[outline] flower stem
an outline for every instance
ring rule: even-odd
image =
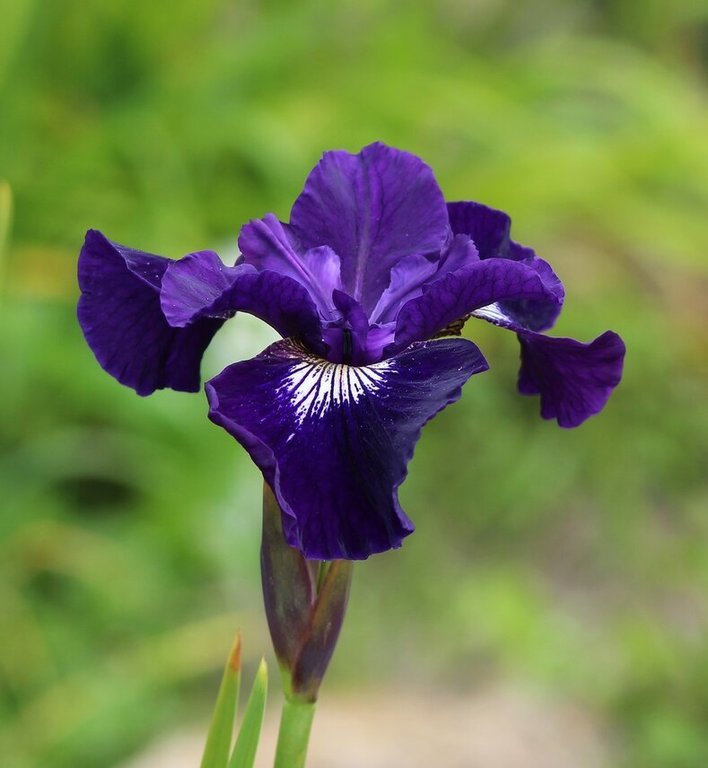
[[[315,712],[316,702],[290,698],[286,697],[281,716],[274,768],[304,768],[305,764],[310,732]]]

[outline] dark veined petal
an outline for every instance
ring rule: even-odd
[[[472,238],[478,250],[480,259],[495,258],[515,258],[509,251],[511,220],[507,214],[501,211],[476,202],[467,201],[447,203],[450,227],[454,235],[467,235]]]
[[[244,311],[265,321],[284,337],[293,336],[306,340],[316,349],[321,336],[318,312],[306,288],[294,279],[267,269],[261,272],[246,264],[230,267],[225,266],[214,252],[201,252],[170,263],[162,280],[161,299],[163,312],[168,322],[176,326],[187,326],[205,317],[227,318],[239,311]]]
[[[602,410],[614,388],[619,384],[622,374],[626,346],[615,332],[607,331],[590,343],[582,343],[570,338],[554,338],[522,330],[518,335],[521,346],[521,367],[519,377],[519,391],[524,394],[541,394],[541,416],[546,419],[556,419],[560,426],[568,428],[576,427],[588,418]]]
[[[537,333],[551,328],[560,313],[564,296],[562,283],[547,263],[536,256],[533,250],[510,240],[511,220],[505,213],[475,202],[448,203],[451,230],[457,235],[466,234],[473,239],[483,260],[501,258],[525,265],[536,272],[549,293],[546,299],[531,296],[499,297],[489,304],[473,311],[473,315],[518,333],[522,351],[522,365],[519,377],[519,390],[525,394],[541,394],[541,414],[546,419],[556,418],[561,427],[574,427],[602,409],[621,378],[625,348],[620,336],[608,331],[589,344],[566,338],[551,338]]]
[[[204,318],[186,328],[172,328],[163,314],[160,304],[160,287],[170,260],[128,248],[110,241],[100,231],[88,230],[79,258],[78,276],[81,293],[77,310],[78,319],[86,339],[101,366],[121,383],[134,389],[139,395],[147,395],[158,389],[167,387],[182,391],[198,391],[200,386],[200,364],[203,352],[224,320]],[[203,253],[194,257],[207,258]]]
[[[398,317],[394,344],[386,350],[387,355],[404,348],[413,341],[430,338],[452,323],[478,310],[497,303],[513,301],[517,304],[523,303],[524,317],[513,318],[522,324],[536,312],[544,315],[546,307],[560,304],[562,299],[555,282],[548,279],[545,273],[524,263],[498,258],[489,258],[450,273],[432,283],[422,295],[410,301],[402,307]],[[503,309],[497,306],[494,311],[504,315]]]
[[[548,292],[548,297],[544,300],[523,298],[499,301],[497,309],[521,326],[529,330],[537,332],[549,330],[555,323],[561,311],[565,296],[564,288],[560,280],[547,262],[533,254],[532,256],[518,260],[518,263],[523,264],[537,272]]]
[[[400,507],[397,492],[406,475],[407,467],[423,425],[445,406],[459,399],[461,387],[471,375],[487,369],[486,361],[473,343],[459,339],[443,339],[413,345],[398,356],[366,367],[347,366],[318,359],[290,341],[277,342],[254,359],[232,365],[206,384],[211,419],[229,432],[245,447],[274,491],[283,512],[283,527],[287,541],[311,559],[363,559],[374,553],[397,547],[414,528]]]
[[[302,193],[294,203],[291,214],[291,225],[303,247],[330,246],[341,258],[342,289],[361,303],[367,313],[371,312],[384,290],[388,287],[391,268],[401,259],[410,254],[439,252],[449,236],[448,216],[444,199],[430,168],[414,155],[377,143],[366,147],[357,155],[341,151],[327,152],[308,177]]]
[[[604,407],[612,391],[621,379],[625,349],[624,344],[618,334],[608,331],[590,343],[583,343],[573,339],[549,337],[530,329],[509,310],[510,304],[499,302],[474,311],[472,315],[498,326],[517,333],[521,346],[521,366],[518,385],[522,394],[541,394],[541,415],[546,419],[556,418],[560,426],[569,428],[577,426]]]
[[[447,205],[451,231],[456,235],[466,235],[472,238],[479,252],[479,258],[505,258],[515,260],[527,260],[535,257],[534,250],[510,240],[511,219],[506,213],[477,202],[465,201],[449,203]]]
[[[511,219],[506,213],[479,203],[469,201],[463,202],[447,203],[451,229],[456,236],[467,235],[472,238],[478,249],[480,259],[502,258],[523,263],[539,272],[546,284],[553,287],[553,298],[547,302],[534,301],[529,303],[523,299],[501,302],[499,308],[525,327],[535,331],[547,330],[552,327],[561,311],[564,292],[562,284],[548,263],[537,257],[532,249],[521,245],[510,239]]]

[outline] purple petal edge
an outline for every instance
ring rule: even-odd
[[[430,168],[415,155],[375,142],[354,155],[344,151],[327,151],[308,177],[302,192],[293,205],[290,222],[293,231],[304,248],[312,248],[325,245],[331,247],[341,260],[342,289],[361,304],[369,314],[389,284],[391,268],[404,257],[416,253],[439,252],[449,237],[448,215],[444,199]]]
[[[187,326],[205,317],[225,319],[240,311],[252,314],[270,325],[283,337],[296,336],[309,342],[314,349],[321,350],[321,326],[317,309],[305,287],[292,278],[269,269],[259,271],[249,264],[240,264],[234,267],[226,267],[214,252],[201,252],[170,263],[162,280],[161,305],[167,321],[176,326]]]
[[[206,384],[210,419],[234,436],[249,453],[275,494],[283,514],[283,528],[287,541],[311,559],[364,559],[377,552],[398,547],[414,527],[399,505],[397,492],[407,473],[407,467],[423,425],[442,409],[459,398],[462,385],[472,375],[487,369],[487,362],[473,343],[458,339],[445,339],[414,344],[396,357],[363,368],[320,361],[288,340],[276,343],[252,360],[234,364]]]
[[[146,396],[158,389],[169,388],[181,391],[195,392],[200,389],[200,363],[204,351],[223,321],[209,318],[200,321],[185,329],[171,327],[164,316],[160,304],[160,285],[171,260],[122,246],[111,241],[99,231],[89,229],[79,256],[78,277],[81,294],[77,308],[77,317],[87,342],[102,368],[121,383],[132,388],[141,396]]]
[[[566,428],[577,427],[591,416],[600,412],[606,404],[612,392],[621,380],[626,348],[620,336],[608,330],[590,343],[584,343],[568,338],[555,338],[529,332],[518,333],[521,349],[521,366],[518,383],[519,391],[526,395],[541,394],[541,414],[544,419],[556,419],[560,426]]]
[[[501,258],[489,258],[447,274],[437,281],[432,283],[422,295],[406,303],[398,314],[395,341],[387,350],[387,355],[399,350],[414,341],[430,338],[450,324],[475,311],[496,303],[508,301],[523,302],[526,316],[531,316],[533,308],[540,307],[539,312],[547,312],[546,307],[558,307],[562,301],[556,282],[549,282],[548,275],[530,265]]]

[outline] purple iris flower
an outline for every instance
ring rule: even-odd
[[[201,355],[223,322],[241,310],[261,318],[284,337],[252,360],[234,363],[206,384],[210,418],[243,444],[273,490],[281,508],[286,541],[312,559],[361,559],[399,545],[414,527],[399,505],[398,492],[423,425],[458,397],[467,378],[489,366],[473,342],[456,337],[464,320],[474,316],[516,333],[521,345],[520,392],[540,395],[541,416],[572,428],[602,409],[621,376],[625,348],[618,334],[608,331],[590,343],[542,335],[559,316],[564,296],[562,284],[547,263],[511,239],[508,215],[475,202],[446,203],[430,168],[414,155],[377,143],[355,155],[342,151],[326,152],[309,176],[286,225],[270,214],[244,225],[238,238],[241,255],[234,267],[226,266],[213,251],[200,251],[174,261],[120,246],[97,231],[88,231],[79,260],[80,299],[77,313],[85,336],[103,369],[144,396],[159,388],[198,391]]]

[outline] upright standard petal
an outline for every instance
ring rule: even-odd
[[[327,152],[309,176],[302,193],[294,203],[291,214],[291,225],[303,247],[330,246],[341,258],[342,289],[361,303],[367,313],[371,313],[383,291],[388,287],[391,267],[409,254],[439,252],[449,237],[448,217],[444,199],[430,168],[414,155],[379,144],[371,144],[355,155],[342,151]]]
[[[615,332],[607,331],[588,345],[569,338],[554,338],[522,330],[518,335],[521,346],[521,367],[519,377],[519,391],[524,394],[541,394],[541,416],[546,419],[556,419],[561,427],[571,428],[579,425],[589,417],[602,410],[614,388],[620,383],[625,353],[625,344]]]
[[[470,201],[447,203],[451,231],[456,235],[468,235],[475,242],[481,259],[494,258],[503,258],[518,260],[533,258],[535,254],[532,249],[515,242],[510,238],[511,220],[508,214],[480,203]]]
[[[211,419],[223,427],[245,447],[274,491],[283,512],[283,527],[288,542],[312,559],[363,559],[372,554],[399,546],[414,527],[399,505],[398,492],[423,425],[444,407],[459,398],[462,385],[472,375],[487,369],[486,361],[474,344],[465,340],[443,339],[413,345],[396,357],[363,368],[332,363],[314,357],[290,340],[276,343],[254,359],[232,365],[206,385]]]
[[[128,248],[111,241],[98,231],[88,230],[79,258],[78,276],[81,293],[77,310],[78,319],[86,339],[101,366],[121,383],[134,389],[139,395],[147,395],[158,389],[169,387],[175,390],[197,392],[200,387],[200,363],[204,351],[222,323],[222,319],[204,318],[184,329],[170,326],[160,307],[160,288],[166,270],[172,262],[168,259]]]
[[[305,287],[290,277],[267,269],[260,272],[250,265],[244,264],[227,268],[214,252],[201,252],[170,263],[162,280],[161,299],[162,309],[168,322],[175,326],[189,326],[205,317],[228,318],[238,311],[247,312],[265,321],[284,337],[295,336],[304,340],[316,351],[321,351],[321,327],[317,309]]]

